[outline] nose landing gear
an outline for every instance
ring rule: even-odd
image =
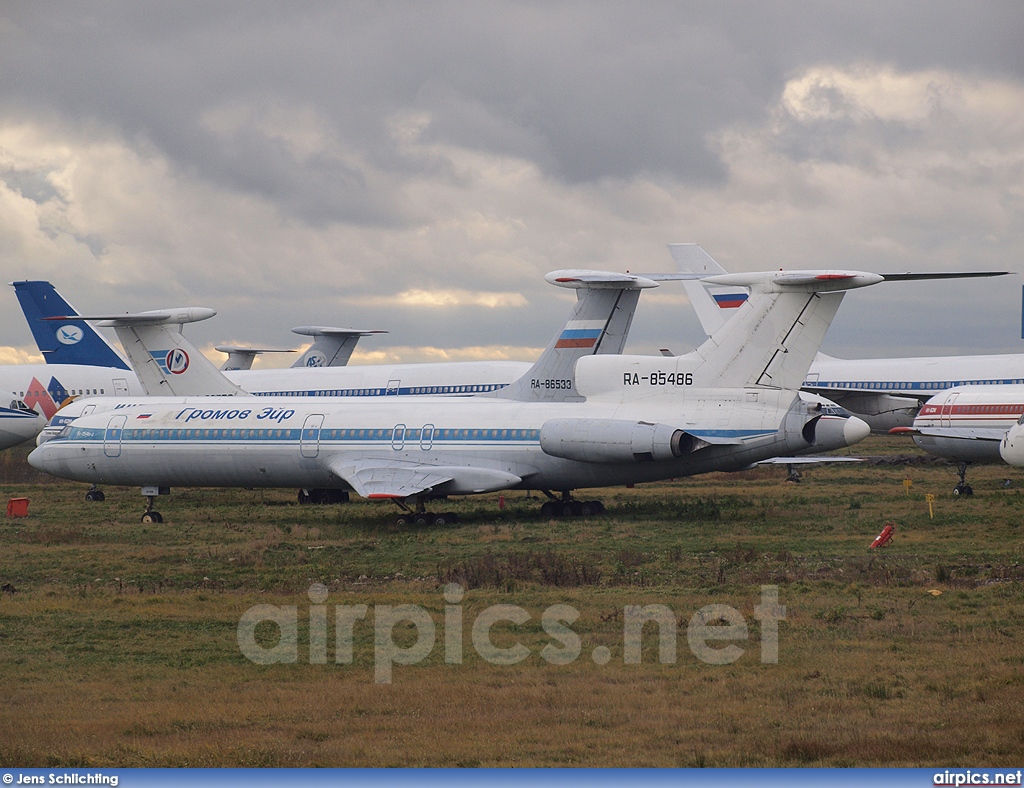
[[[157,495],[170,495],[170,487],[147,486],[141,488],[142,495],[146,497],[147,505],[146,510],[141,517],[141,522],[145,524],[158,524],[164,522],[162,515],[157,511],[152,508]]]

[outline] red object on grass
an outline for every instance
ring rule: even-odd
[[[6,513],[8,517],[28,517],[28,512],[29,498],[10,498],[8,502]]]
[[[881,533],[880,533],[869,547],[869,549],[875,549],[886,545],[891,539],[895,531],[895,524],[886,524]]]

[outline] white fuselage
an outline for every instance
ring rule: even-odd
[[[886,432],[894,427],[911,427],[923,401],[956,386],[1024,384],[1024,355],[1019,354],[877,359],[841,359],[818,354],[805,377],[803,389],[828,397],[868,422],[875,431]]]
[[[11,392],[0,390],[0,450],[14,446],[36,437],[47,424],[44,416],[28,408],[21,398]]]
[[[345,470],[360,463],[390,461],[407,466],[480,469],[506,481],[488,485],[456,478],[436,494],[475,492],[506,487],[570,489],[632,483],[717,470],[736,470],[759,460],[804,449],[809,445],[800,431],[814,415],[795,392],[773,389],[691,390],[647,396],[641,402],[604,400],[570,403],[524,402],[483,397],[454,400],[438,397],[346,401],[285,398],[269,403],[263,398],[190,398],[165,404],[137,401],[117,411],[84,416],[65,428],[64,434],[39,446],[30,457],[31,465],[55,475],[92,483],[163,486],[348,487]],[[627,461],[579,461],[547,453],[540,443],[545,424],[558,419],[654,423],[685,431],[696,440],[685,455],[661,460],[631,455]]]
[[[251,394],[262,396],[362,397],[435,394],[456,396],[496,390],[506,386],[531,367],[527,362],[487,361],[311,368],[297,368],[224,372],[225,376]],[[111,397],[142,396],[146,393],[133,372],[114,368],[80,365],[35,364],[0,366],[0,388],[10,391],[49,420],[69,397]]]
[[[1009,429],[1014,426],[1024,412],[1024,385],[958,386],[929,399],[913,422],[914,440],[918,446],[929,453],[965,462],[1000,462],[1000,444]]]

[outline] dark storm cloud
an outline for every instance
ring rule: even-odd
[[[213,139],[201,121],[206,113],[236,100],[316,107],[335,134],[375,166],[400,171],[424,165],[400,154],[388,132],[388,117],[395,112],[418,108],[435,114],[425,139],[528,158],[555,176],[575,182],[661,171],[695,184],[722,180],[723,164],[707,144],[707,133],[732,123],[756,121],[796,68],[821,61],[848,62],[871,59],[910,69],[942,65],[977,72],[1022,75],[1019,32],[1024,26],[1024,6],[1013,3],[597,3],[410,4],[106,2],[52,5],[27,2],[7,6],[0,57],[4,78],[0,99],[6,109],[113,127],[128,138],[141,137],[155,145],[179,167],[266,198],[307,221],[393,222],[403,214],[386,192],[370,184],[358,166],[315,157],[299,158],[255,129],[242,129],[229,140]]]

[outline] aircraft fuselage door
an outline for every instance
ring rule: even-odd
[[[307,458],[314,458],[318,456],[319,451],[320,433],[324,418],[324,414],[310,414],[304,421],[300,436],[300,456]]]
[[[124,415],[116,415],[109,420],[104,435],[104,452],[105,456],[113,458],[120,456],[121,450],[121,440],[125,423],[128,418]]]
[[[953,393],[946,399],[941,408],[940,415],[940,426],[945,427],[951,426],[951,416],[955,402],[959,395],[958,393]]]
[[[122,378],[123,379],[113,379],[112,382],[115,396],[127,396],[129,393],[129,389],[127,380]]]
[[[386,395],[396,395],[399,393],[401,380],[389,380],[386,390]]]

